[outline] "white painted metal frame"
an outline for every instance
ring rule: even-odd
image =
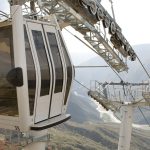
[[[21,67],[23,72],[23,85],[22,87],[18,87],[16,88],[17,93],[18,111],[18,115],[20,115],[15,117],[7,116],[0,116],[0,127],[12,130],[18,130],[24,132],[29,131],[29,124],[32,123],[32,118],[30,117],[29,106],[28,90],[27,79],[27,72],[25,48],[24,37],[24,33],[23,24],[24,22],[22,14],[22,7],[18,5],[15,5],[11,7],[12,21],[13,42],[14,57],[14,61],[15,67]],[[21,33],[21,37],[20,35]]]
[[[63,36],[60,30],[60,28],[58,32],[60,33],[60,35],[62,38],[65,48],[65,50],[66,50],[71,63],[71,64],[73,64],[71,58],[71,57],[68,51],[67,47],[63,38]],[[62,112],[64,115],[67,110],[68,103],[68,99],[67,98],[67,102],[66,105],[63,106]],[[73,81],[74,75],[75,75],[75,71],[73,65],[72,66],[72,80]],[[72,82],[71,82],[70,88],[72,87],[73,83],[74,82]],[[68,96],[69,99],[71,91],[71,90],[70,90]],[[63,58],[65,59],[64,56]],[[65,67],[65,69],[66,69],[66,68]],[[66,75],[67,77],[67,74]],[[66,88],[66,87],[65,86],[65,88]],[[65,90],[65,92],[66,92],[66,91]],[[64,94],[64,96],[65,96],[65,95]],[[64,100],[65,102],[65,99]]]
[[[120,127],[119,141],[118,146],[118,150],[129,150],[130,148],[131,135],[132,131],[133,115],[133,106],[129,105],[125,105],[127,106],[122,106],[122,119]]]
[[[60,115],[62,113],[62,109],[64,96],[65,89],[66,85],[65,86],[66,80],[66,68],[65,70],[66,66],[63,58],[62,50],[60,45],[60,41],[57,39],[59,39],[58,35],[57,30],[56,28],[52,26],[45,25],[43,26],[44,28],[45,34],[47,42],[48,42],[48,46],[50,51],[49,51],[51,54],[51,50],[48,40],[47,33],[54,33],[56,37],[57,42],[60,56],[61,58],[63,73],[63,83],[62,92],[56,93],[55,94],[53,89],[53,92],[51,106],[50,114],[49,114],[51,119],[51,117],[54,117]],[[56,73],[54,71],[54,77]],[[54,86],[55,84],[55,78],[54,80]]]
[[[29,123],[30,121],[28,97],[27,79],[26,61],[25,52],[24,35],[23,22],[22,9],[20,6],[16,5],[11,7],[12,17],[13,34],[14,56],[15,63],[15,67],[21,67],[23,71],[24,76],[23,77],[23,83],[24,83],[22,87],[17,87],[17,97],[18,101],[19,117],[19,123],[17,126],[19,125],[21,131],[28,131],[29,129]],[[20,37],[20,33],[22,34]]]
[[[37,54],[34,41],[33,39],[32,30],[39,31],[43,34],[42,35],[45,47],[49,67],[50,71],[49,74],[50,72],[50,77],[52,77],[52,67],[50,66],[51,62],[50,64],[50,58],[47,56],[49,56],[47,46],[46,48],[46,43],[44,34],[43,29],[41,24],[37,24],[29,22],[27,22],[29,29],[30,37],[32,37],[30,40],[32,41],[33,48],[33,52],[36,60],[35,61],[36,66],[37,70],[36,69],[37,73],[36,75],[37,77],[37,83],[38,87],[36,91],[36,100],[35,109],[36,107],[35,112],[35,123],[45,120],[49,118],[49,111],[51,92],[50,92],[52,88],[52,83],[50,80],[50,86],[49,95],[41,96],[40,97],[40,93],[41,89],[40,90],[41,84],[41,74],[40,65],[39,63]]]

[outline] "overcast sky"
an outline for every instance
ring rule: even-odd
[[[9,5],[7,1],[9,0],[0,0],[0,10],[6,12],[10,11],[9,10]]]
[[[150,43],[150,5],[150,0],[114,0],[114,5],[116,17],[117,22],[118,22],[122,29],[124,34],[131,44],[132,45],[134,45],[146,43]],[[107,0],[102,0],[105,1]]]

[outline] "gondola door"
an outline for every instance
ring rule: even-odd
[[[52,65],[50,61],[49,55],[45,39],[45,36],[43,30],[42,24],[38,23],[40,24],[36,23],[28,22],[27,24],[30,37],[31,37],[32,49],[32,50],[34,57],[36,72],[36,78],[37,82],[36,87],[36,97],[35,110],[34,108],[35,114],[35,123],[36,123],[49,119],[49,114],[51,97],[52,85],[53,76],[52,75]]]
[[[66,68],[64,61],[64,59],[61,46],[60,41],[58,34],[58,29],[54,26],[47,25],[43,25],[43,27],[45,34],[46,39],[49,51],[49,53],[50,53],[54,68],[54,72],[53,91],[51,104],[49,116],[51,118],[56,116],[61,115],[63,106],[64,96],[64,91],[66,84],[65,86],[66,80],[66,72],[65,68]]]

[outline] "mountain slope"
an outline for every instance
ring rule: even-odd
[[[80,95],[76,92],[72,92],[70,96],[70,100],[68,105],[68,109],[67,112],[71,114],[72,120],[75,122],[81,123],[88,122],[98,122],[102,121],[100,119],[100,113],[96,110],[97,106],[92,102],[88,96],[82,96]]]
[[[67,122],[67,123],[58,126],[54,128],[50,129],[51,136],[51,140],[50,144],[52,148],[52,149],[67,150],[116,150],[118,146],[118,136],[119,128],[118,124],[81,124],[71,122]],[[134,130],[132,136],[131,149],[129,150],[149,150],[150,145],[149,143],[150,137],[147,136],[150,134],[150,131],[138,130]]]
[[[90,80],[96,80],[104,82],[107,81],[111,81],[115,82],[116,81],[120,81],[120,80],[112,70],[110,67],[105,68],[101,67],[103,68],[82,68],[76,69],[76,79],[85,83],[89,88],[90,82]],[[147,80],[148,78],[148,77],[142,67],[137,58],[136,61],[128,61],[128,63],[129,69],[127,73],[126,72],[120,73],[119,74],[125,81],[132,82],[140,82],[143,80]],[[138,45],[134,46],[135,51],[142,62],[146,68],[149,73],[150,71],[150,44],[144,44],[142,45]],[[99,66],[108,65],[98,56],[95,57],[90,59],[85,62],[82,63],[81,66]]]

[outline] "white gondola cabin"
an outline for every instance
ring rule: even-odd
[[[57,23],[57,22],[54,16],[49,23],[40,21],[25,19],[20,14],[21,8],[18,9],[14,7],[12,12],[14,12],[13,16],[12,21],[7,21],[0,23],[0,127],[10,129],[18,129],[23,132],[31,130],[40,130],[48,128],[58,124],[67,120],[70,118],[70,115],[66,113],[68,98],[71,86],[74,73],[73,67],[68,53],[62,37],[61,32]]]

